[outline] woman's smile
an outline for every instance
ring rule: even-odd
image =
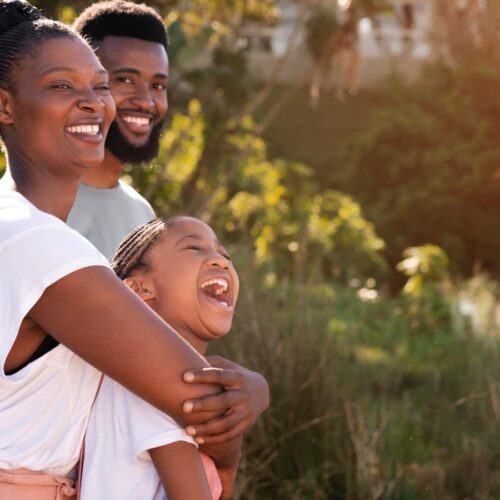
[[[74,138],[86,142],[99,144],[104,140],[103,127],[103,118],[98,118],[96,119],[88,119],[79,121],[72,125],[65,127],[65,131]]]

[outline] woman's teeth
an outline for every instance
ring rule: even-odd
[[[76,126],[66,127],[66,130],[71,133],[85,134],[89,134],[94,135],[98,134],[100,129],[99,125],[80,125]]]

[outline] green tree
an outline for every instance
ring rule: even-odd
[[[372,116],[362,133],[355,137],[345,152],[344,159],[345,171],[337,175],[338,185],[359,199],[380,234],[388,244],[386,253],[393,267],[399,260],[401,253],[406,247],[432,243],[443,247],[450,257],[452,272],[469,276],[478,266],[497,274],[500,270],[500,234],[497,227],[500,214],[500,195],[497,189],[500,159],[498,136],[500,121],[500,99],[488,90],[500,84],[500,74],[492,69],[479,68],[473,71],[438,67],[427,73],[420,83],[413,87],[395,87],[390,105]]]

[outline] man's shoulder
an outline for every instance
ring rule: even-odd
[[[130,198],[135,200],[142,201],[149,204],[145,198],[133,187],[129,184],[123,180],[119,179],[119,187],[123,194]]]
[[[122,180],[119,180],[119,187],[123,195],[129,200],[135,204],[144,206],[146,208],[150,211],[153,212],[152,208],[149,202],[134,188],[129,184]]]

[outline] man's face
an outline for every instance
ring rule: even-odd
[[[146,41],[135,38],[108,36],[100,44],[97,53],[109,75],[111,93],[116,105],[116,118],[110,129],[106,143],[106,148],[121,161],[135,163],[152,160],[158,153],[160,136],[168,108],[167,93],[168,71],[168,58],[164,47],[159,43]]]

